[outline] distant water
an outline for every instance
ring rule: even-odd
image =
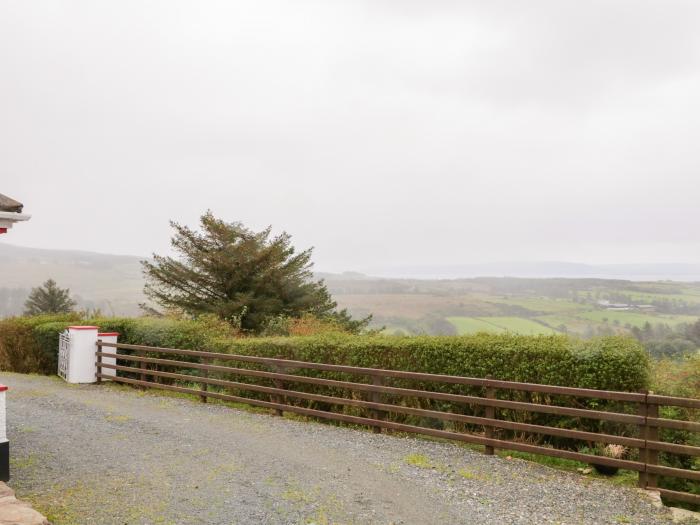
[[[619,275],[601,274],[596,274],[592,275],[584,275],[578,278],[614,279],[620,279],[634,281],[666,281],[689,282],[700,282],[700,274],[695,275],[691,274],[689,275],[667,274],[634,275],[627,275],[623,276]],[[569,278],[573,276],[565,276]]]
[[[546,278],[595,279],[605,279],[639,281],[661,281],[700,282],[700,263],[616,264],[588,264],[552,261],[540,262],[511,262],[447,265],[411,265],[377,268],[362,273],[369,275],[389,278],[394,277],[420,279],[453,279],[483,277]]]
[[[700,274],[631,274],[609,273],[541,273],[517,272],[508,273],[488,272],[473,273],[469,272],[409,272],[367,272],[374,277],[429,280],[436,279],[466,279],[482,277],[493,277],[500,278],[504,277],[517,278],[554,278],[577,279],[602,279],[652,282],[657,281],[694,282],[700,282]]]

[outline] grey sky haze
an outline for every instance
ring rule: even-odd
[[[700,262],[700,2],[663,0],[423,2],[351,1],[288,2],[265,0],[232,2],[134,1],[44,1],[4,0],[0,2],[0,191],[23,202],[33,220],[18,225],[1,241],[43,248],[65,248],[144,255],[168,250],[169,218],[192,225],[207,208],[224,219],[289,231],[300,248],[315,246],[316,268],[323,271],[362,270],[408,264],[455,264],[510,260],[562,260],[592,263],[653,262]]]

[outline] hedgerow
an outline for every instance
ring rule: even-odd
[[[292,359],[306,361],[482,378],[487,377],[503,380],[620,391],[641,391],[649,386],[649,361],[643,349],[636,341],[622,337],[611,337],[584,341],[561,336],[526,336],[507,334],[479,334],[468,336],[431,336],[407,337],[330,335],[322,337],[219,339],[212,342],[211,347],[216,352]],[[613,423],[544,414],[497,409],[497,418],[528,423],[611,433],[634,431]],[[605,410],[628,411],[634,407],[609,401],[527,392],[498,390],[499,399],[592,408]],[[383,401],[421,408],[484,416],[483,407],[419,398],[398,398],[382,394]],[[409,380],[390,379],[391,386],[467,395],[483,396],[486,392],[480,387]],[[444,422],[393,413],[389,418],[394,421],[459,431],[480,429],[452,422]],[[296,370],[297,375],[367,383],[370,378],[360,375],[310,370]],[[336,388],[298,383],[288,387],[299,391],[345,397],[349,392]],[[356,414],[358,409],[287,398],[292,403],[313,408]],[[569,440],[537,436],[539,442],[574,448],[581,444]],[[241,382],[264,383],[260,380],[230,375],[229,379]],[[244,392],[238,395],[266,398],[257,394]],[[501,430],[502,437],[513,437],[514,433]],[[262,368],[244,364],[236,364],[240,367]]]
[[[634,339],[620,337],[580,340],[562,336],[526,336],[510,334],[481,334],[466,336],[356,336],[337,334],[327,334],[319,336],[252,338],[232,337],[226,325],[208,318],[201,320],[178,320],[163,318],[106,318],[80,319],[74,314],[67,315],[11,318],[0,321],[0,367],[4,370],[52,374],[56,370],[58,334],[72,324],[92,324],[104,331],[120,332],[120,342],[163,347],[208,350],[218,352],[277,357],[308,361],[475,377],[492,377],[497,379],[612,390],[639,391],[649,386],[649,361],[643,349]]]
[[[57,369],[58,345],[59,334],[71,325],[96,325],[102,331],[117,332],[121,335],[118,341],[144,345],[190,349],[206,349],[213,338],[226,336],[231,333],[226,324],[206,317],[200,321],[162,318],[99,318],[81,319],[78,314],[67,314],[30,317],[17,317],[0,320],[0,370],[28,373],[55,374]]]
[[[527,336],[508,334],[480,334],[468,336],[433,336],[403,337],[374,335],[356,336],[330,333],[316,336],[254,338],[234,337],[226,323],[207,317],[197,320],[179,320],[163,318],[103,318],[80,320],[81,324],[96,324],[101,330],[120,332],[120,342],[151,346],[214,351],[220,353],[276,357],[305,361],[452,375],[621,391],[640,391],[649,386],[649,362],[646,354],[636,340],[620,337],[580,340],[562,336]],[[59,333],[78,319],[66,316],[47,318],[19,318],[0,321],[0,365],[4,369],[24,372],[55,373]],[[530,423],[611,432],[622,430],[609,422],[584,421],[553,415],[500,410],[497,417]],[[469,395],[484,395],[482,387],[391,379],[392,386]],[[453,403],[412,397],[400,402],[415,407],[483,415],[483,407],[457,406]],[[500,390],[499,398],[540,403],[571,405],[571,398],[545,394]],[[297,369],[298,375],[359,382],[369,381],[368,377],[339,373]],[[300,391],[343,397],[349,394],[342,389],[296,382],[288,388]],[[583,398],[572,401],[578,406],[600,409],[624,410],[624,406],[609,402]],[[355,408],[322,405],[288,397],[289,401],[299,405],[351,413],[358,412]],[[218,377],[245,383],[272,385],[269,379],[217,373]],[[392,420],[435,426],[436,422],[394,413]],[[267,369],[263,366],[220,360],[217,364],[247,368]],[[263,394],[238,391],[236,395],[267,399]],[[466,427],[453,423],[438,424],[463,431]],[[200,370],[184,368],[181,373],[197,376]],[[398,400],[383,394],[382,399],[390,403]],[[152,357],[172,357],[153,353]]]
[[[611,337],[584,341],[561,336],[527,336],[508,334],[479,334],[467,336],[350,336],[336,335],[301,337],[218,339],[210,344],[211,349],[218,352],[277,357],[307,361],[474,377],[492,377],[496,379],[613,390],[636,391],[647,388],[649,380],[649,361],[643,349],[635,340],[622,337]]]
[[[63,327],[79,321],[79,316],[75,314],[61,314],[30,317],[21,317],[11,318],[0,321],[0,369],[3,370],[24,373],[55,373],[57,365],[58,341],[58,334],[48,327],[54,324]]]
[[[0,320],[0,370],[55,374],[59,333],[71,324],[96,324],[101,330],[120,332],[120,342],[158,347],[204,350],[222,353],[275,357],[305,361],[473,377],[619,391],[642,391],[650,387],[650,362],[642,346],[633,339],[618,336],[584,340],[561,336],[526,336],[510,334],[481,334],[466,336],[357,336],[329,333],[314,336],[249,338],[235,336],[228,325],[213,319],[186,320],[143,318],[110,318],[80,319],[75,315],[30,317]],[[559,427],[627,435],[636,435],[633,427],[613,423],[496,409],[498,418]],[[499,390],[498,398],[617,411],[632,410],[618,403],[584,398],[574,399],[546,394]],[[397,404],[467,414],[484,415],[482,407],[416,398],[404,398]],[[470,395],[484,395],[483,388],[392,379],[387,385]],[[394,421],[459,431],[482,431],[477,427],[398,414],[387,416]],[[497,435],[502,438],[526,440],[573,449],[581,448],[581,442],[543,436],[521,435],[502,430]],[[290,382],[285,385],[288,389],[347,398],[349,393],[339,388]],[[289,396],[286,401],[301,406],[367,416],[367,412],[355,407],[345,407],[295,399]],[[296,375],[362,382],[370,381],[366,376],[310,370],[293,370]],[[274,386],[270,380],[230,374],[214,373],[209,377]],[[262,365],[215,359],[212,363],[243,368],[269,369]],[[686,459],[662,455],[662,463],[688,468]],[[267,395],[229,389],[234,395],[269,400]],[[663,436],[670,441],[696,443],[688,436],[670,436]],[[382,393],[382,402],[397,403],[398,399]],[[201,371],[185,368],[181,373],[197,376]],[[172,358],[171,355],[154,352],[150,356]],[[681,419],[690,419],[687,414],[673,414]],[[174,382],[164,378],[154,378],[160,382]],[[187,386],[199,388],[190,381]],[[681,483],[683,491],[690,489]],[[209,386],[211,392],[219,387]]]

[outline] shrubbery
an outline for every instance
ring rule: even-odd
[[[0,321],[0,366],[3,370],[55,374],[59,333],[71,324],[94,324],[104,331],[120,332],[120,342],[154,346],[278,357],[309,361],[477,377],[491,376],[498,379],[613,390],[639,391],[649,385],[649,365],[647,357],[640,345],[630,338],[610,337],[591,340],[579,340],[561,336],[524,336],[505,334],[481,334],[469,336],[432,336],[402,337],[374,335],[366,336],[352,336],[335,333],[301,337],[236,338],[226,323],[207,317],[194,321],[163,318],[100,318],[79,320],[75,314],[71,315],[12,318]]]
[[[104,331],[118,331],[121,342],[151,346],[215,351],[222,353],[277,357],[306,361],[473,377],[492,377],[496,379],[611,390],[640,391],[649,385],[649,366],[647,357],[640,345],[630,338],[612,337],[584,341],[561,336],[532,336],[481,334],[470,336],[440,336],[394,337],[377,335],[353,336],[331,331],[311,336],[253,338],[235,337],[229,324],[210,316],[195,321],[160,318],[102,318],[82,320],[81,324],[94,324]],[[24,372],[55,373],[57,365],[58,334],[78,319],[66,316],[10,319],[0,322],[0,365],[4,369]],[[579,420],[550,415],[502,411],[499,417],[537,424],[555,424],[562,427],[576,427],[594,431],[615,431],[611,423]],[[449,384],[419,384],[414,381],[394,379],[391,384],[398,387],[419,388],[466,395],[484,395],[479,387]],[[501,391],[499,397],[515,400],[570,404],[570,398],[533,393]],[[481,407],[459,407],[428,399],[403,399],[409,405],[428,409],[464,411],[479,414]],[[368,381],[367,377],[302,369],[300,375],[352,381]],[[293,388],[301,391],[344,397],[348,392],[321,386],[298,383]],[[582,398],[575,401],[578,405],[596,408],[620,409],[614,403]],[[230,380],[270,385],[269,380],[231,375]],[[434,425],[435,422],[418,421],[406,416],[394,415],[393,420]],[[353,411],[348,407],[324,406],[323,409]],[[244,363],[235,363],[242,368],[266,368]],[[242,396],[268,398],[254,393],[242,392]],[[192,369],[181,372],[197,376],[199,371]],[[301,405],[316,406],[302,401],[298,401]],[[229,360],[218,364],[232,365]]]
[[[212,349],[218,352],[276,357],[306,361],[483,378],[489,376],[495,379],[610,390],[637,391],[645,389],[649,383],[649,362],[640,344],[629,338],[613,337],[583,341],[560,336],[524,336],[504,334],[479,334],[471,336],[430,336],[406,337],[329,335],[325,336],[282,338],[220,339],[213,341]],[[496,409],[499,418],[529,423],[600,432],[616,433],[621,430],[614,423],[535,413],[527,413]],[[503,399],[578,406],[598,409],[623,410],[632,407],[609,401],[535,393],[499,390],[498,397]],[[484,396],[482,387],[391,379],[391,386],[423,389],[456,394]],[[412,407],[484,416],[484,408],[421,398],[402,398],[400,403]],[[458,431],[481,431],[478,427],[392,413],[393,421]],[[360,375],[303,370],[298,375],[359,382],[370,380]],[[346,397],[347,391],[322,386],[295,383],[293,389],[305,392]],[[357,408],[324,405],[289,399],[297,405],[356,414]],[[581,444],[570,440],[539,437],[540,442],[575,448]],[[237,376],[229,379],[244,382],[261,382],[254,379]],[[501,430],[501,437],[514,437],[512,432]],[[384,396],[387,402],[394,403],[396,399]],[[245,392],[245,396],[260,396]]]
[[[120,342],[158,347],[205,350],[222,353],[277,357],[305,361],[473,377],[492,377],[496,379],[609,390],[640,391],[649,386],[649,364],[647,356],[640,344],[631,338],[611,337],[589,340],[572,339],[565,336],[524,336],[508,334],[481,334],[469,336],[433,336],[401,337],[376,335],[354,336],[326,330],[311,336],[283,337],[236,337],[229,324],[212,316],[195,320],[179,320],[164,318],[103,318],[80,320],[81,324],[96,324],[101,330],[120,332]],[[23,318],[0,321],[0,365],[4,369],[24,372],[55,373],[59,332],[78,321],[75,317],[61,317]],[[544,414],[498,410],[498,418],[537,424],[613,433],[626,430],[613,423]],[[622,405],[607,401],[582,398],[574,400],[566,396],[500,390],[497,397],[511,400],[570,405],[600,409],[623,410]],[[391,386],[423,389],[466,395],[484,395],[483,388],[464,385],[430,383],[393,379]],[[411,399],[403,398],[401,402],[414,407],[483,415],[483,408],[419,398]],[[454,430],[470,430],[468,426],[434,421],[392,413],[391,420]],[[298,369],[295,374],[356,382],[369,381],[366,376]],[[291,388],[301,391],[343,397],[349,395],[345,390],[296,382]],[[297,405],[358,414],[358,408],[325,405],[290,398]],[[218,378],[272,386],[268,379],[217,373]],[[544,437],[542,441],[575,449],[581,443]],[[243,368],[268,369],[264,366],[220,360],[214,363]],[[236,395],[268,400],[268,395],[238,391]],[[196,369],[183,369],[181,373],[197,376],[200,372]],[[151,357],[173,358],[172,355],[153,353]],[[311,324],[304,324],[298,333],[311,328]],[[396,401],[384,396],[387,403]]]
[[[700,399],[700,354],[696,354],[675,360],[664,359],[657,362],[653,368],[652,386],[655,392],[674,396]],[[668,442],[700,446],[700,433],[673,429],[663,428],[661,432],[661,439]],[[660,459],[662,464],[678,468],[700,470],[700,458],[684,455],[661,452]],[[662,407],[660,415],[665,418],[700,422],[700,411],[681,407]],[[661,486],[674,490],[691,492],[695,494],[700,494],[700,484],[694,481],[664,477],[661,481]],[[696,505],[692,510],[699,510]]]
[[[222,338],[232,334],[230,325],[207,315],[197,321],[162,318],[103,318],[81,319],[77,314],[11,318],[0,321],[0,370],[28,373],[55,374],[57,370],[58,344],[59,334],[69,326],[78,324],[98,326],[101,331],[114,331],[120,333],[119,341],[124,342],[154,346],[191,349],[208,349],[213,338]]]
[[[68,325],[76,323],[79,319],[78,314],[60,314],[29,317],[10,318],[0,321],[0,369],[24,373],[56,373],[57,365],[58,341],[58,332]],[[56,324],[62,328],[55,332],[51,327]]]
[[[163,318],[111,318],[79,319],[76,314],[0,320],[0,370],[54,374],[57,367],[58,334],[71,324],[94,324],[104,331],[120,332],[120,342],[160,347],[205,350],[223,353],[277,357],[306,361],[474,377],[492,377],[496,379],[620,391],[641,391],[652,386],[659,393],[691,397],[700,397],[700,358],[690,358],[680,362],[669,361],[655,367],[655,376],[651,379],[649,358],[640,343],[631,338],[611,337],[583,340],[559,336],[523,336],[507,334],[481,334],[470,336],[432,336],[402,337],[375,335],[355,336],[339,333],[324,326],[320,334],[294,337],[241,337],[234,333],[230,325],[211,316],[192,321]],[[635,434],[634,426],[544,414],[529,414],[498,409],[498,418],[600,432]],[[392,380],[391,386],[428,389],[450,393],[484,395],[480,387]],[[454,406],[447,402],[415,398],[401,400],[407,406],[483,415],[483,407]],[[498,398],[570,405],[572,398],[534,393],[499,391]],[[394,414],[391,420],[451,430],[481,430],[463,425]],[[368,381],[364,376],[299,369],[295,374],[341,380]],[[323,386],[297,383],[288,387],[300,391],[347,397],[347,392]],[[620,411],[623,405],[601,400],[581,398],[574,401],[575,406]],[[693,458],[663,453],[661,459],[663,464],[686,468],[698,468]],[[288,398],[289,403],[360,415],[362,409],[327,405]],[[698,436],[688,432],[664,430],[664,439],[671,442],[697,444]],[[539,442],[576,450],[582,443],[559,438],[540,438]],[[665,408],[663,417],[698,420],[689,410]],[[680,490],[697,490],[692,482],[663,479],[664,486]],[[315,332],[313,323],[305,321],[283,329],[293,333]],[[216,374],[218,378],[270,385],[267,379]],[[266,369],[258,365],[221,360],[213,363],[244,368]],[[237,391],[237,395],[269,400],[268,395]],[[533,438],[502,431],[501,436],[519,439]],[[196,376],[201,372],[191,368],[180,372]],[[173,357],[154,353],[153,357]],[[386,402],[396,401],[384,396]]]
[[[638,391],[648,386],[649,376],[648,359],[640,345],[629,338],[613,337],[587,341],[570,339],[564,336],[524,336],[504,334],[481,334],[469,336],[420,336],[414,337],[378,336],[348,336],[331,334],[324,336],[233,339],[219,339],[212,342],[212,350],[220,352],[267,356],[328,363],[475,377],[491,376],[497,379],[614,390]]]

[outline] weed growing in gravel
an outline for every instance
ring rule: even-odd
[[[478,480],[483,481],[490,480],[491,476],[481,472],[475,472],[464,468],[457,471],[458,475],[465,479],[470,480]]]
[[[129,421],[131,419],[129,416],[123,415],[118,415],[108,414],[105,418],[107,421],[117,423],[121,423]]]
[[[408,464],[420,468],[433,468],[434,466],[428,457],[424,455],[420,454],[408,454],[403,460]]]
[[[12,394],[13,398],[17,399],[26,398],[34,398],[47,397],[51,395],[50,391],[35,389],[15,389]]]
[[[312,502],[314,498],[297,487],[293,487],[281,493],[281,497],[285,500],[290,502],[295,503],[307,504]]]
[[[36,466],[37,462],[37,457],[32,454],[25,457],[11,457],[10,462],[12,469],[28,469]]]

